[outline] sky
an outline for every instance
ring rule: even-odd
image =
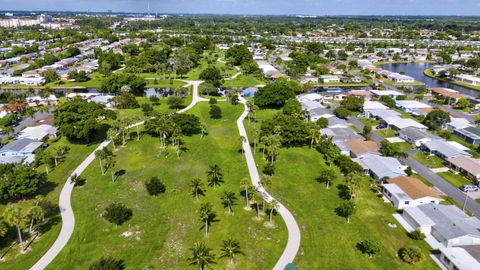
[[[111,10],[115,12],[147,12],[149,5],[151,13],[218,14],[232,14],[247,15],[251,14],[264,15],[294,15],[298,14],[315,15],[456,15],[460,16],[469,15],[480,15],[480,0],[0,0],[0,10],[29,10],[74,11],[104,11]]]

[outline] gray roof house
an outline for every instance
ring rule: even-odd
[[[353,160],[363,167],[365,172],[376,180],[379,181],[385,178],[393,178],[407,175],[404,170],[406,169],[396,158],[390,157],[385,157],[374,154],[367,153]]]
[[[36,140],[26,138],[22,138],[11,142],[4,146],[0,150],[0,164],[15,163],[19,163],[23,161],[23,160],[27,158],[33,161],[34,153],[43,143]]]
[[[443,140],[442,138],[432,133],[425,130],[412,127],[408,127],[397,131],[400,138],[416,146],[416,147],[420,147],[422,143],[429,141],[436,140]]]
[[[354,139],[364,140],[363,136],[360,135],[350,128],[325,128],[320,130],[321,133],[330,138],[332,138],[332,141],[343,141],[347,140]]]
[[[480,129],[475,127],[468,127],[466,128],[458,129],[454,130],[454,134],[459,137],[466,141],[468,143],[476,145],[480,144]]]
[[[472,155],[464,150],[454,146],[454,145],[444,141],[434,140],[431,141],[429,141],[422,143],[421,148],[428,151],[432,154],[436,155],[442,159],[446,161],[450,158],[460,155],[468,156]]]
[[[402,215],[405,220],[415,229],[422,231],[426,235],[432,235],[435,239],[446,247],[461,246],[480,245],[480,220],[475,217],[469,217],[457,207],[453,205],[431,204],[432,203],[413,207],[405,208]]]
[[[325,108],[321,107],[316,107],[318,108],[315,108],[307,110],[308,112],[310,121],[312,121],[316,122],[318,119],[323,118],[330,118],[334,116],[333,113],[329,110]]]

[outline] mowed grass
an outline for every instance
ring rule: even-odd
[[[422,164],[430,168],[439,168],[444,167],[446,166],[441,159],[436,156],[431,156],[427,154],[423,153],[414,153],[416,154],[412,154],[412,157]]]
[[[223,112],[223,118],[219,120],[211,120],[208,115],[209,107],[208,103],[200,103],[187,113],[197,114],[208,126],[208,135],[201,140],[200,135],[184,138],[184,146],[188,149],[178,159],[173,152],[167,159],[160,151],[160,138],[144,134],[139,141],[130,141],[127,145],[116,152],[117,169],[123,169],[127,172],[115,182],[111,181],[109,171],[104,177],[100,173],[99,164],[97,160],[81,175],[87,180],[86,185],[74,190],[72,201],[76,219],[76,226],[72,237],[66,247],[48,269],[87,269],[90,264],[103,256],[112,256],[125,261],[126,269],[187,269],[196,269],[196,266],[189,266],[187,258],[191,256],[190,248],[197,242],[205,242],[219,258],[221,241],[231,237],[239,241],[244,255],[238,256],[237,269],[271,269],[279,258],[286,243],[286,228],[280,216],[275,216],[276,229],[267,229],[262,222],[254,221],[255,211],[245,211],[240,194],[240,180],[249,177],[245,162],[240,152],[240,141],[235,121],[244,108],[240,105],[233,106],[224,102],[219,102]],[[223,170],[225,183],[215,189],[208,187],[205,196],[196,201],[190,194],[188,185],[190,180],[195,177],[205,178],[208,165],[218,164]],[[133,210],[133,218],[119,227],[109,223],[101,217],[104,208],[113,201],[124,203]],[[207,239],[197,213],[201,203],[212,202],[219,221],[213,223]],[[148,196],[143,183],[152,176],[157,176],[166,184],[167,192],[157,197]],[[220,203],[220,194],[224,191],[234,191],[238,198],[238,204],[234,208],[234,214],[230,216]],[[213,269],[227,269],[227,259],[217,259],[218,263]],[[121,236],[126,231],[132,232],[134,236],[127,238]]]
[[[44,195],[48,200],[57,205],[60,192],[67,178],[80,163],[96,148],[98,144],[84,145],[70,143],[63,137],[56,142],[52,143],[50,147],[65,145],[71,149],[55,169],[51,169],[48,178],[51,183],[39,192]],[[57,220],[50,228],[40,235],[30,247],[28,252],[24,254],[19,253],[18,245],[12,250],[7,253],[5,260],[0,262],[0,269],[28,269],[44,254],[53,243],[60,232],[61,224],[60,216]],[[22,200],[20,204],[25,213],[33,204],[33,200]],[[14,231],[12,237],[7,239],[10,242],[0,242],[2,255],[11,241],[15,240],[16,235]],[[6,204],[0,204],[0,214],[3,214]],[[37,169],[44,172],[46,167],[41,166]],[[4,237],[1,241],[6,241]]]
[[[438,175],[446,180],[456,187],[459,187],[463,185],[473,185],[473,183],[471,180],[460,174],[456,174],[450,171],[446,172],[444,172],[438,173]]]
[[[321,168],[325,166],[322,155],[315,150],[307,147],[282,148],[276,161],[276,172],[272,179],[273,184],[269,190],[276,199],[281,202],[291,211],[300,227],[302,235],[300,250],[295,260],[299,269],[437,269],[436,265],[429,257],[429,246],[423,241],[415,241],[409,238],[405,230],[393,217],[395,210],[389,203],[385,203],[372,192],[369,186],[370,182],[364,179],[361,188],[357,211],[352,217],[350,225],[343,217],[336,215],[335,210],[343,201],[339,196],[338,184],[345,184],[344,176],[337,172],[338,176],[330,189],[314,180],[320,175]],[[400,248],[412,244],[421,247],[426,258],[420,263],[412,266],[402,262],[396,255]],[[372,260],[356,249],[357,243],[367,239],[377,241],[381,247],[381,252]],[[267,119],[279,111],[271,110],[262,110],[257,114],[259,127],[262,119]],[[260,148],[256,155],[256,161],[262,171],[264,163]],[[250,133],[253,125],[246,120],[245,124]],[[389,223],[397,224],[396,228],[388,227]]]
[[[259,85],[263,85],[267,83],[265,82],[260,80],[255,77],[256,76],[250,75],[246,75],[242,74],[232,80],[225,80],[223,84],[223,87],[230,88],[249,87],[253,87]]]

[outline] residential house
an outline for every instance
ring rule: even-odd
[[[364,138],[353,130],[354,129],[348,128],[325,128],[320,130],[321,133],[330,138],[332,138],[332,141],[344,141],[352,139],[356,139],[363,140]]]
[[[379,148],[377,144],[375,142],[371,141],[366,141],[355,139],[349,139],[351,140],[346,140],[345,143],[349,150],[349,153],[352,158],[357,158],[363,155],[368,154],[374,154],[379,155]]]
[[[428,141],[437,140],[443,140],[442,138],[438,136],[423,129],[420,129],[412,127],[408,127],[403,129],[398,130],[398,134],[400,138],[414,145],[415,147],[419,147],[424,143]]]
[[[52,94],[45,97],[39,96],[30,96],[26,98],[26,101],[30,107],[41,106],[49,106],[56,105],[58,101],[57,97],[54,95]]]
[[[334,116],[326,118],[328,119],[328,128],[348,128],[349,126],[347,122],[343,119],[341,119],[335,116]]]
[[[19,139],[25,138],[34,140],[38,141],[42,141],[48,138],[56,138],[57,132],[57,128],[47,124],[41,124],[41,125],[30,127],[28,127],[22,130],[17,137]]]
[[[370,91],[362,90],[352,90],[348,92],[348,95],[351,95],[359,97],[363,97],[366,101],[371,99],[372,93]]]
[[[466,119],[464,118],[459,118],[451,117],[451,121],[448,123],[442,125],[442,129],[452,131],[469,127],[472,127],[471,123]]]
[[[449,103],[453,103],[458,101],[460,98],[464,98],[464,95],[461,94],[457,91],[451,89],[445,88],[431,88],[427,89],[432,93],[433,96],[437,97],[441,97],[450,99]]]
[[[381,103],[377,101],[372,101],[366,100],[365,102],[364,100],[363,109],[364,111],[379,110],[389,110],[389,107],[388,107]]]
[[[403,118],[396,116],[398,117],[389,117],[381,119],[387,124],[387,125],[393,129],[398,130],[404,129],[408,127],[412,127],[420,129],[425,129],[426,131],[427,127],[426,126],[410,118]]]
[[[325,108],[321,107],[318,107],[313,109],[307,110],[309,119],[310,121],[315,122],[321,118],[326,118],[328,119],[334,117],[334,116],[331,111]]]
[[[326,83],[339,83],[340,81],[340,77],[332,75],[322,75],[320,76],[321,82]]]
[[[432,107],[424,103],[414,100],[397,100],[396,103],[396,107],[406,112],[410,113],[415,111],[416,110],[424,109],[428,109]]]
[[[439,260],[447,270],[476,270],[480,269],[480,246],[473,246],[452,247],[446,248],[440,248],[440,255]]]
[[[300,83],[304,84],[311,83],[317,83],[319,82],[319,78],[318,77],[310,76],[302,76],[300,79]]]
[[[423,143],[422,142],[421,149],[427,151],[432,155],[435,155],[445,161],[453,157],[461,155],[466,156],[471,156],[471,154],[470,154],[463,149],[461,149],[445,141],[434,140],[432,141],[427,141]]]
[[[480,220],[475,217],[471,217],[467,215],[455,205],[446,205],[429,203],[429,204],[420,205],[415,207],[408,207],[403,210],[402,216],[415,230],[419,230],[427,236],[432,236],[441,244],[446,247],[461,246],[480,245]]]
[[[412,83],[415,81],[413,77],[408,76],[396,73],[392,73],[388,75],[387,74],[387,78],[395,82],[396,83]]]
[[[465,74],[461,74],[456,76],[456,79],[462,82],[463,82],[474,85],[480,85],[480,78],[472,75]]]
[[[26,159],[28,159],[29,163],[33,162],[35,152],[43,143],[35,140],[24,138],[15,140],[3,146],[0,150],[0,164],[16,163],[20,163]]]
[[[405,176],[401,176],[387,180],[388,184],[383,184],[382,189],[383,194],[390,200],[396,209],[402,209],[406,207],[412,207],[429,203],[440,204],[438,203],[442,200],[438,193],[433,191],[432,189],[423,183],[419,180],[411,177]]]
[[[363,167],[366,174],[374,178],[375,180],[380,181],[384,179],[394,178],[400,176],[406,176],[406,173],[403,171],[407,168],[401,164],[396,158],[390,157],[384,157],[379,155],[371,154],[367,153],[353,160]]]
[[[480,129],[479,129],[475,127],[468,127],[466,128],[465,128],[454,130],[454,134],[462,139],[468,143],[476,145],[480,144]]]
[[[458,155],[452,157],[448,159],[448,163],[450,167],[466,176],[476,183],[478,183],[480,179],[480,161],[469,156],[462,155]]]
[[[379,98],[383,96],[388,96],[392,98],[393,99],[397,99],[398,96],[403,96],[404,94],[400,92],[393,90],[371,90],[371,91],[375,97]]]

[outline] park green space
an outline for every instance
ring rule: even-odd
[[[224,87],[229,88],[251,87],[257,86],[260,85],[264,85],[267,83],[264,81],[260,80],[254,76],[252,75],[246,75],[242,74],[232,80],[225,80],[223,84]]]
[[[53,262],[49,269],[85,269],[102,256],[111,256],[125,261],[126,269],[156,269],[159,265],[163,269],[194,269],[186,259],[191,256],[190,248],[197,242],[205,242],[217,256],[218,265],[214,265],[214,269],[227,269],[227,259],[218,259],[221,241],[231,237],[239,241],[244,254],[237,258],[237,269],[271,269],[279,258],[286,243],[287,234],[285,226],[280,216],[273,217],[277,228],[270,229],[264,226],[267,216],[261,221],[254,221],[255,211],[247,211],[243,209],[240,181],[249,176],[245,161],[240,151],[241,143],[235,121],[243,111],[243,105],[234,106],[220,101],[223,118],[218,120],[209,119],[209,103],[198,104],[189,112],[198,116],[207,124],[208,135],[202,138],[198,135],[183,138],[185,150],[178,159],[174,152],[167,158],[160,148],[160,139],[144,133],[139,141],[134,138],[116,151],[117,169],[125,170],[125,174],[113,183],[109,174],[101,175],[98,161],[93,162],[81,176],[87,181],[85,185],[74,190],[72,200],[76,221],[76,226],[72,237],[65,248]],[[208,187],[205,196],[196,201],[191,195],[188,185],[191,179],[195,177],[205,178],[208,166],[218,164],[223,171],[225,183],[215,189]],[[101,214],[106,206],[113,201],[121,202],[133,210],[132,219],[119,226],[111,224],[102,218]],[[207,238],[197,213],[199,206],[206,202],[212,202],[219,221],[212,224]],[[166,184],[167,192],[157,197],[148,196],[143,183],[154,175],[158,177]],[[232,216],[220,204],[220,194],[224,191],[234,191],[238,199]],[[126,238],[121,235],[129,230],[135,236]]]
[[[336,180],[329,189],[315,180],[319,176],[322,167],[326,166],[322,155],[315,150],[307,147],[282,148],[277,157],[275,174],[272,178],[272,185],[269,191],[276,199],[284,204],[293,214],[301,229],[302,237],[301,246],[295,262],[300,269],[437,269],[436,265],[429,257],[430,247],[423,241],[416,241],[409,238],[405,230],[392,216],[396,211],[392,205],[383,201],[370,189],[370,181],[365,177],[362,181],[357,211],[352,217],[350,224],[343,218],[336,215],[335,210],[343,201],[339,196],[338,184],[345,184],[344,177],[338,170]],[[410,244],[418,245],[423,250],[425,258],[422,262],[415,265],[409,265],[402,262],[396,255],[399,249]],[[381,247],[380,253],[373,258],[361,254],[356,247],[357,243],[367,239],[377,241]],[[257,113],[258,122],[257,126],[261,124],[262,119],[267,119],[279,111],[271,110],[262,110]],[[265,163],[262,159],[261,149],[256,151],[256,161],[261,171]],[[245,123],[247,130],[252,133],[253,124],[247,119]],[[397,224],[396,228],[390,228],[389,223]]]
[[[48,178],[50,183],[44,188],[40,190],[40,194],[45,195],[49,201],[57,205],[60,192],[67,178],[73,171],[98,145],[98,143],[88,145],[74,144],[70,143],[62,136],[58,141],[51,143],[50,147],[64,146],[71,148],[56,168],[50,168]],[[47,225],[47,229],[33,242],[28,251],[24,254],[20,254],[18,245],[8,252],[4,261],[0,262],[0,269],[27,269],[33,265],[48,249],[53,243],[60,232],[61,224],[60,216],[58,215],[51,224]],[[7,238],[2,238],[0,242],[0,252],[4,253],[11,242],[16,241],[16,233]],[[26,199],[19,202],[22,208],[26,212],[33,204],[33,200]],[[0,205],[0,213],[3,213],[7,203],[3,202]],[[36,170],[46,171],[43,165]]]

